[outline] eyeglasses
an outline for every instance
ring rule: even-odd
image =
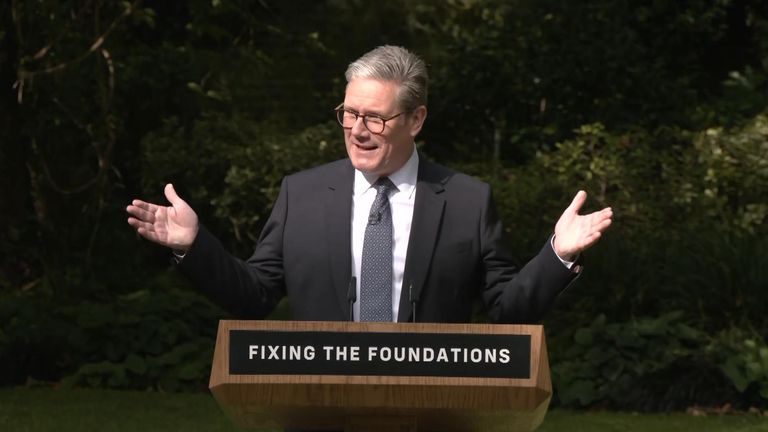
[[[374,134],[381,134],[384,132],[386,122],[395,118],[405,113],[405,111],[386,118],[377,115],[367,114],[362,114],[343,108],[343,103],[334,109],[337,115],[337,120],[344,129],[351,129],[357,122],[358,118],[363,118],[363,123],[368,131]]]

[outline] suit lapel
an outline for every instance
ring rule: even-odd
[[[420,297],[426,281],[441,225],[445,204],[445,200],[442,194],[447,176],[440,170],[436,169],[433,164],[421,159],[419,164],[419,168],[412,224],[410,233],[397,321],[404,322],[411,320],[412,308],[412,299]]]
[[[337,172],[339,174],[328,180],[327,197],[324,210],[325,214],[328,251],[330,262],[332,281],[342,310],[348,311],[348,304],[347,293],[349,282],[351,278],[351,215],[354,173],[351,163],[347,160]]]

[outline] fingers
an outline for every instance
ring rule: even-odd
[[[600,211],[593,213],[590,215],[593,219],[597,221],[610,220],[612,219],[613,213],[611,209],[607,208]]]
[[[140,200],[135,199],[126,208],[128,215],[127,223],[142,237],[153,242],[166,246],[169,238],[168,225],[168,211],[173,211],[174,209],[170,207],[160,206]],[[170,198],[170,201],[182,202],[170,185],[166,185],[166,196]]]
[[[594,231],[598,233],[602,233],[604,231],[611,225],[612,221],[611,219],[604,219],[596,224],[593,229],[594,229]]]
[[[129,217],[127,221],[129,225],[130,225],[136,229],[142,229],[146,231],[150,231],[153,230],[153,224],[150,222],[145,221],[138,219],[134,217]]]
[[[582,251],[587,249],[591,247],[600,239],[601,235],[602,235],[600,231],[596,231],[585,238],[581,249]]]
[[[136,229],[137,233],[143,237],[149,240],[154,242],[158,242],[159,238],[158,234],[154,230],[154,226],[150,223],[144,222],[133,217],[129,217],[127,221],[129,225]]]
[[[156,205],[143,202],[144,201],[134,200],[132,204],[126,207],[126,211],[132,216],[142,222],[155,223],[155,211],[158,207]],[[129,221],[130,224],[130,218]]]
[[[600,212],[599,220],[602,225],[604,223],[606,228],[612,223],[613,211],[609,208],[605,209]]]
[[[572,201],[566,210],[566,212],[577,213],[581,208],[586,200],[587,195],[585,191],[581,190],[577,192],[577,193]]]
[[[173,207],[185,206],[186,202],[178,196],[173,185],[169,183],[165,187],[164,191],[166,199],[170,202]]]
[[[131,202],[131,204],[129,205],[137,207],[143,210],[150,212],[155,212],[158,206],[155,204],[149,203],[141,200],[135,199]]]
[[[598,232],[603,232],[611,225],[612,221],[612,212],[609,207],[600,211],[584,216],[585,220],[589,225],[589,233]]]
[[[613,210],[609,206],[598,211],[580,216],[579,211],[586,201],[587,193],[580,189],[555,226],[555,242],[560,244],[556,252],[560,255],[566,252],[575,255],[591,247],[600,240],[603,234],[612,224]]]
[[[601,222],[605,220],[611,220],[613,216],[613,212],[611,208],[605,208],[601,210],[581,216],[588,219],[585,219],[591,222],[589,223],[595,224]]]

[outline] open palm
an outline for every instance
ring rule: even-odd
[[[136,199],[126,209],[129,215],[128,222],[143,237],[149,240],[176,250],[187,251],[193,243],[199,228],[197,215],[191,207],[177,195],[172,185],[168,184],[163,192],[172,206],[163,206]]]

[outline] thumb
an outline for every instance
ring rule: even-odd
[[[579,190],[569,206],[566,211],[574,213],[578,213],[578,212],[586,201],[587,194],[584,190]]]
[[[173,207],[177,207],[181,206],[186,205],[186,202],[179,197],[174,188],[172,184],[168,183],[165,187],[164,192],[166,199],[170,202]]]

